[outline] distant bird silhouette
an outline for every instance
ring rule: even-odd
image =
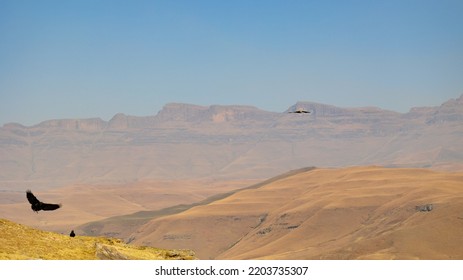
[[[30,190],[27,190],[26,195],[28,200],[31,205],[31,209],[37,213],[37,212],[41,210],[48,211],[55,210],[61,207],[61,204],[51,204],[42,202],[37,199]]]
[[[303,109],[297,109],[297,110],[289,112],[290,113],[304,114],[305,113],[310,114],[311,112],[307,110]]]
[[[73,230],[70,232],[70,237],[75,237],[75,234]]]

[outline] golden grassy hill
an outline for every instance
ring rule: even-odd
[[[463,259],[463,173],[449,173],[420,169],[372,167],[353,167],[337,169],[318,169],[300,172],[268,183],[256,188],[239,191],[228,197],[203,205],[197,206],[180,213],[155,219],[138,229],[132,237],[133,244],[175,248],[191,248],[202,259]],[[426,212],[416,211],[415,205],[433,204],[433,210]]]
[[[56,260],[84,260],[113,259],[132,260],[149,259],[153,260],[176,259],[194,259],[194,252],[187,250],[166,250],[142,246],[130,246],[117,239],[102,237],[95,237],[77,236],[73,238],[66,235],[34,229],[26,226],[9,221],[4,219],[0,219],[0,259],[13,260],[35,259]]]

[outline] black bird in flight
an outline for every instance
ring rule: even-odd
[[[297,110],[289,112],[290,113],[306,114],[310,114],[311,112],[307,110],[303,109],[297,109]]]
[[[36,212],[37,212],[41,210],[48,211],[55,210],[61,207],[61,204],[55,204],[45,203],[38,200],[30,190],[27,190],[26,195],[28,200],[31,205],[31,209]]]

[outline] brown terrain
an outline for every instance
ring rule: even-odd
[[[178,214],[157,218],[140,227],[130,238],[132,243],[173,249],[182,248],[192,249],[200,259],[463,259],[463,173],[448,173],[419,169],[373,167],[352,167],[340,169],[319,169],[304,171],[271,181],[259,187],[239,191],[232,195],[205,205],[196,206]],[[432,211],[418,211],[415,206],[432,204]]]
[[[422,251],[405,249],[401,244],[411,244],[417,240],[434,238],[441,228],[459,211],[454,204],[449,202],[452,191],[458,191],[452,178],[463,170],[463,95],[436,107],[414,108],[405,114],[374,108],[342,108],[310,102],[299,102],[282,113],[268,112],[249,106],[201,106],[182,104],[167,104],[157,115],[140,117],[117,114],[109,122],[100,119],[48,120],[29,128],[13,122],[0,127],[0,217],[44,230],[67,234],[73,228],[80,235],[102,235],[122,238],[129,242],[197,250],[198,258],[463,258],[458,254],[421,245]],[[316,186],[325,184],[322,172],[357,173],[354,169],[335,169],[343,166],[385,166],[390,179],[374,172],[362,183],[345,190],[351,183],[348,175],[325,185],[322,190]],[[25,198],[26,189],[31,189],[43,202],[62,203],[62,209],[34,214]],[[408,233],[394,230],[401,225],[425,231],[418,237],[409,237]],[[428,201],[436,206],[428,213],[414,212],[414,205]],[[449,227],[448,243],[443,248],[452,247],[454,226],[459,229],[461,219],[459,215]],[[298,184],[277,187],[278,183],[302,176]],[[287,112],[303,107],[310,114],[291,114]],[[334,169],[318,169],[309,172],[308,166],[329,167]],[[330,219],[335,222],[339,219],[348,221],[339,228]],[[397,183],[386,184],[396,175]],[[310,232],[311,227],[321,227],[322,230]],[[371,249],[369,243],[378,245],[378,250]],[[352,247],[342,246],[347,240]],[[278,174],[284,175],[263,181]],[[272,185],[275,190],[265,192]],[[308,202],[319,201],[314,205]]]

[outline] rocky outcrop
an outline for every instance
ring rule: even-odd
[[[104,129],[106,126],[106,122],[99,118],[92,118],[88,119],[62,119],[45,121],[31,128],[33,129],[35,128],[50,129],[74,130],[91,131],[98,131]]]
[[[95,246],[95,255],[97,259],[104,260],[127,260],[130,258],[120,252],[115,248],[109,245],[102,244],[100,243],[96,243]]]
[[[421,205],[415,206],[415,210],[421,212],[428,212],[432,211],[434,207],[433,204],[423,204],[425,205]]]

